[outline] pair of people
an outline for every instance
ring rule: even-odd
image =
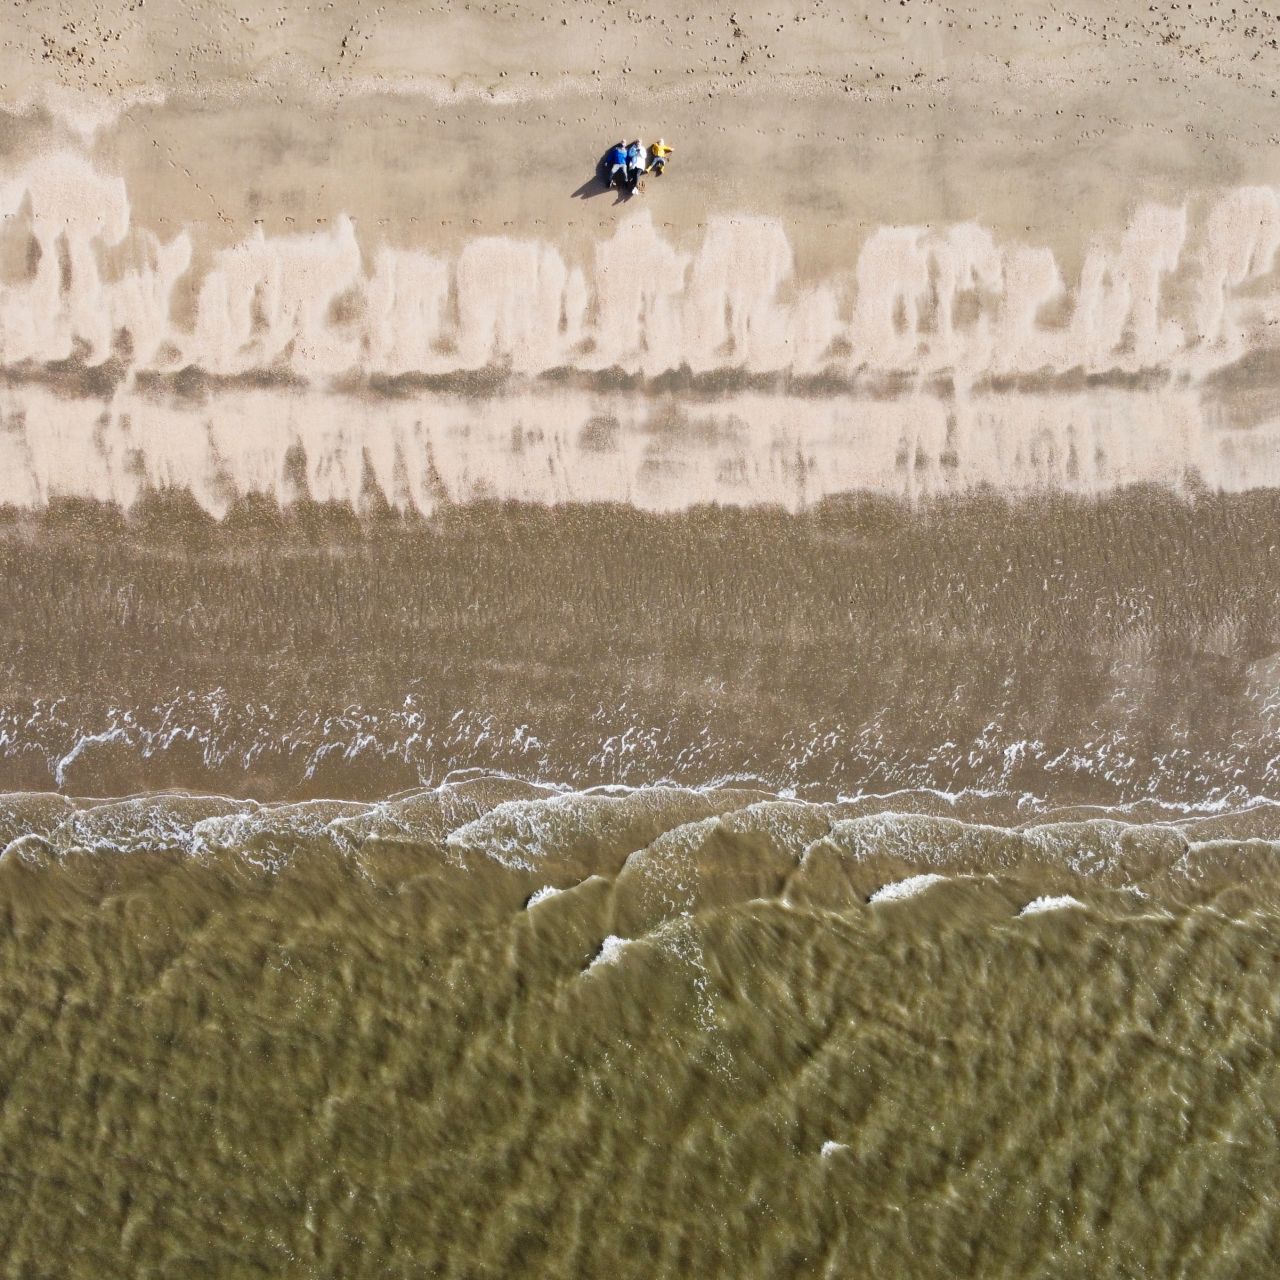
[[[611,150],[609,157],[609,184],[634,191],[640,178],[647,168],[647,150],[640,141],[636,140],[629,144],[619,141]]]
[[[629,190],[635,190],[642,174],[651,171],[658,175],[662,172],[673,149],[665,144],[662,138],[651,148],[647,148],[639,139],[627,144],[620,141],[611,149],[608,159],[608,180],[610,185],[624,186]]]

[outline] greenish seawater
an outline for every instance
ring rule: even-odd
[[[179,796],[75,807],[58,797],[14,796],[0,803],[0,1188],[0,1270],[7,1277],[1141,1277],[1267,1277],[1280,1253],[1280,919],[1273,807],[1199,819],[1066,811],[988,825],[940,801],[805,804],[742,790],[556,793],[510,781],[480,779],[370,806],[327,802],[273,808]]]

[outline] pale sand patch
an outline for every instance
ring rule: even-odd
[[[550,497],[620,491],[663,506],[735,493],[793,505],[845,482],[910,492],[986,481],[1083,487],[1200,471],[1226,489],[1272,482],[1270,427],[1231,434],[1195,407],[1170,411],[1183,390],[1249,351],[1271,352],[1280,319],[1274,264],[1280,236],[1273,15],[1095,0],[1062,13],[1056,6],[783,3],[734,9],[663,1],[635,12],[559,1],[432,11],[393,3],[373,13],[258,4],[94,6],[40,1],[15,12],[0,42],[0,100],[8,109],[0,160],[0,301],[5,365],[69,360],[100,392],[122,368],[295,376],[321,387],[332,375],[620,369],[649,377],[678,368],[894,374],[898,410],[858,409],[858,423],[915,412],[917,426],[821,426],[841,407],[751,406],[741,413],[750,447],[723,453],[694,438],[613,473],[591,449],[562,448],[551,460],[492,444],[493,432],[529,443],[524,409],[477,416],[481,445],[452,439],[431,464],[463,490]],[[276,454],[301,433],[343,439],[305,452],[339,458],[319,488],[363,491],[364,458],[394,502],[426,504],[385,459],[388,411],[353,416],[345,400],[270,400],[273,423],[240,417],[247,405],[215,387],[200,437],[157,449],[163,431],[112,408],[89,455],[80,444],[79,409],[32,404],[28,454],[10,469],[14,495],[105,490],[121,497],[156,473],[190,477],[201,494],[285,485]],[[1062,406],[986,397],[970,426],[963,395],[947,417],[917,395],[923,382],[1156,369],[1170,394],[1125,405],[1148,417],[1122,425],[1107,397]],[[594,160],[612,139],[640,135],[677,144],[671,172],[625,205],[595,183]],[[599,414],[574,405],[549,439],[577,439],[592,419],[617,413],[612,402]],[[675,459],[679,466],[649,500],[639,476]],[[142,433],[124,469],[101,459]],[[70,444],[42,467],[41,450],[62,432]],[[169,432],[190,434],[183,411],[171,409]],[[795,407],[796,426],[769,425]]]
[[[1227,492],[1280,483],[1280,417],[1244,430],[1221,426],[1193,391],[1096,389],[1067,393],[997,393],[950,401],[919,391],[888,400],[849,395],[801,396],[752,391],[706,398],[531,387],[485,398],[423,392],[402,398],[358,398],[316,390],[228,389],[196,404],[121,391],[108,403],[31,385],[0,390],[0,503],[31,509],[60,496],[89,497],[129,507],[146,494],[164,488],[187,489],[206,510],[220,517],[237,497],[263,493],[281,504],[307,497],[367,508],[371,502],[428,515],[446,503],[493,499],[553,504],[607,500],[657,511],[682,510],[706,501],[734,505],[775,504],[796,511],[841,492],[868,491],[915,499],[989,486],[1010,493],[1042,492],[1102,493],[1133,483],[1196,484]]]

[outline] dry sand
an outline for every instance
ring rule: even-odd
[[[951,6],[908,0],[853,6],[524,5],[196,6],[136,1],[116,7],[34,3],[13,11],[0,51],[5,299],[2,363],[108,357],[122,327],[137,364],[237,372],[283,362],[311,377],[367,366],[389,373],[512,362],[518,367],[611,366],[886,367],[908,371],[1220,365],[1267,338],[1276,320],[1271,269],[1277,240],[1276,24],[1266,12],[1211,5]],[[593,182],[595,159],[614,137],[639,134],[677,145],[671,172],[623,205]]]
[[[73,5],[22,7],[0,51],[6,117],[0,162],[0,406],[20,454],[8,494],[113,493],[111,438],[140,453],[139,483],[189,482],[128,435],[138,390],[161,403],[177,436],[162,453],[192,453],[186,402],[209,399],[226,473],[278,494],[285,474],[259,475],[254,423],[228,431],[242,384],[280,386],[271,428],[306,420],[283,449],[352,430],[351,388],[369,390],[361,419],[374,439],[397,435],[399,418],[448,418],[437,392],[477,394],[587,376],[597,401],[568,410],[565,432],[592,420],[649,421],[633,392],[772,390],[902,402],[900,411],[846,407],[843,416],[890,423],[868,443],[873,456],[914,451],[893,422],[942,418],[949,476],[1024,488],[1043,412],[1022,393],[1077,398],[1049,412],[1053,456],[1089,455],[1059,478],[1175,480],[1189,470],[1226,489],[1271,482],[1280,279],[1273,270],[1280,234],[1271,17],[1217,5],[1004,11],[910,2],[848,7],[590,9],[577,5],[365,9],[142,6],[90,16]],[[758,457],[749,447],[703,468],[698,437],[668,433],[661,452],[681,478],[649,505],[779,499]],[[602,189],[592,167],[613,137],[663,134],[678,147],[670,173],[627,202]],[[788,456],[810,452],[812,411],[740,398],[732,409],[746,436]],[[572,474],[547,488],[505,481],[511,449],[461,460],[491,478],[499,496],[618,497],[618,486],[592,487],[592,458],[551,460]],[[65,473],[39,478],[39,457],[67,436],[30,384],[85,401],[70,417],[127,426],[70,446]],[[1109,471],[1093,438],[1119,421],[1101,385],[1162,393],[1132,404],[1129,464]],[[858,482],[855,469],[828,466],[818,445],[816,495]],[[1201,399],[1164,446],[1167,396]],[[997,450],[966,419],[1015,424]],[[488,434],[507,442],[522,428],[495,405]],[[653,440],[624,428],[618,442],[651,459]],[[414,405],[380,413],[374,402],[388,391]],[[546,418],[564,407],[553,393],[533,413]]]
[[[613,137],[664,133],[679,149],[654,216],[680,233],[696,229],[712,211],[747,210],[783,219],[807,279],[849,266],[850,249],[878,225],[981,221],[1003,238],[1026,235],[1071,260],[1095,234],[1113,232],[1141,198],[1178,204],[1198,192],[1277,179],[1275,103],[1277,14],[1224,3],[1033,5],[906,3],[726,5],[653,3],[638,10],[617,4],[305,5],[130,3],[91,6],[63,1],[14,7],[0,51],[0,81],[7,106],[49,102],[73,129],[89,131],[106,166],[127,179],[138,223],[156,230],[196,224],[206,233],[234,239],[259,218],[268,233],[325,223],[345,212],[393,244],[457,248],[474,233],[534,236],[581,251],[618,217],[609,199],[568,200]],[[19,155],[47,137],[38,115],[9,137]]]

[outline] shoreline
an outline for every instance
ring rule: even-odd
[[[266,498],[238,502],[219,523],[183,493],[152,494],[127,515],[113,504],[61,500],[42,512],[9,509],[0,554],[10,657],[0,673],[0,786],[116,793],[178,785],[271,798],[343,795],[373,799],[473,766],[589,784],[752,775],[780,788],[842,793],[910,787],[1000,790],[1112,803],[1152,794],[1190,803],[1268,793],[1280,755],[1275,703],[1278,556],[1260,531],[1277,525],[1280,488],[1229,494],[1138,486],[1105,494],[1004,496],[989,490],[911,502],[870,493],[829,500],[794,515],[779,507],[703,506],[662,514],[623,505],[444,504],[431,517],[305,501],[281,508]],[[1177,546],[1177,572],[1151,572]]]
[[[557,893],[581,891],[583,883],[630,873],[636,867],[680,849],[697,875],[714,878],[743,864],[759,873],[760,843],[782,862],[769,871],[783,906],[796,909],[834,905],[873,907],[950,882],[957,889],[967,881],[1025,891],[1024,914],[1080,903],[1067,892],[1086,894],[1105,919],[1118,907],[1121,918],[1154,899],[1165,907],[1219,901],[1223,893],[1249,889],[1260,904],[1278,887],[1274,858],[1280,846],[1280,805],[1270,800],[1210,813],[1170,811],[1157,802],[1117,807],[1032,805],[1026,798],[914,792],[831,800],[801,799],[736,784],[559,789],[503,775],[479,775],[371,803],[331,800],[262,804],[219,796],[169,792],[95,801],[39,794],[0,794],[0,882],[32,872],[82,879],[151,877],[176,862],[212,874],[323,877],[338,869],[390,884],[409,874],[463,887],[488,909],[529,909]]]

